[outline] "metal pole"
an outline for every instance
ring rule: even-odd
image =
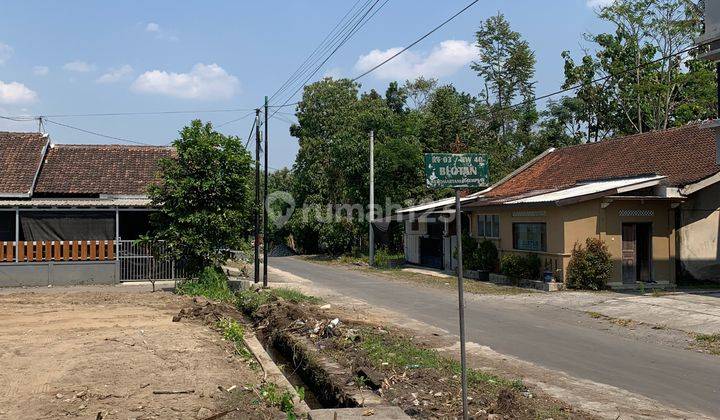
[[[264,112],[265,124],[264,153],[264,184],[263,207],[263,287],[268,288],[268,257],[269,251],[268,246],[268,205],[267,201],[268,197],[268,157],[269,153],[268,142],[268,97],[265,96]]]
[[[119,210],[117,207],[115,210],[115,252],[116,264],[115,262],[116,270],[116,279],[115,283],[120,283],[121,269],[120,265],[119,250],[120,241],[119,218]]]
[[[455,209],[456,227],[457,249],[457,265],[458,287],[459,311],[460,339],[461,365],[462,398],[463,414],[463,419],[468,420],[468,414],[467,387],[466,362],[465,337],[464,306],[464,295],[462,249],[462,226],[461,215],[460,192],[457,188],[455,191]]]
[[[373,222],[375,214],[374,204],[374,133],[371,129],[370,134],[370,202],[369,239],[369,262],[370,266],[375,266],[375,246]]]
[[[720,62],[716,62],[716,77],[717,93],[716,91],[717,96],[716,101],[717,99],[717,115],[719,119],[720,117]]]
[[[259,234],[260,188],[260,171],[259,166],[260,154],[260,143],[259,116],[260,110],[259,107],[256,111],[256,117],[255,121],[256,131],[255,160],[255,198],[254,221],[254,282],[256,285],[259,281]]]
[[[15,262],[18,263],[19,261],[19,233],[20,228],[19,217],[19,208],[16,208],[15,213],[15,250],[14,248],[15,254]]]

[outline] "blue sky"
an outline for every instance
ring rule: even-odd
[[[0,15],[0,115],[33,115],[254,108],[279,87],[353,4],[352,0],[224,1],[127,1],[117,2],[77,1],[3,0]],[[537,55],[537,95],[557,89],[562,82],[562,50],[580,54],[583,33],[604,30],[592,7],[607,0],[483,0],[390,65],[362,79],[363,89],[375,88],[382,92],[390,81],[424,74],[476,95],[482,82],[467,65],[474,55],[472,44],[475,30],[482,21],[500,10],[531,45]],[[392,0],[325,65],[315,78],[327,75],[351,77],[429,30],[465,5],[469,1]],[[166,144],[177,137],[177,131],[194,117],[220,124],[244,116],[248,111],[220,113],[145,116],[52,118],[56,121],[113,136],[155,144]],[[297,141],[289,136],[287,122],[273,118],[270,125],[270,168],[291,165],[297,151]],[[48,123],[46,129],[55,143],[119,143]],[[252,121],[250,117],[221,127],[220,131],[247,137]],[[35,131],[36,122],[18,123],[0,120],[0,130]]]

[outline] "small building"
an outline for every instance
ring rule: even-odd
[[[108,145],[75,145],[53,144],[46,134],[0,132],[0,287],[35,285],[113,283],[123,280],[139,280],[157,275],[157,268],[152,273],[147,266],[151,256],[132,241],[149,230],[150,201],[147,195],[148,187],[157,180],[160,159],[174,156],[171,147]]]
[[[680,280],[720,281],[720,158],[714,128],[709,123],[694,123],[682,127],[634,135],[559,149],[549,149],[488,189],[465,197],[462,202],[463,227],[472,237],[494,241],[501,253],[534,254],[540,257],[543,267],[558,281],[563,281],[573,247],[590,237],[599,238],[606,243],[612,256],[614,269],[610,286],[614,288],[633,288],[642,282],[662,286],[674,285]],[[452,253],[456,243],[455,233],[443,214],[452,211],[454,201],[449,199],[399,211],[400,215],[415,214],[406,221],[405,249],[408,262],[450,269],[455,268]],[[437,257],[442,256],[444,264],[437,264]]]

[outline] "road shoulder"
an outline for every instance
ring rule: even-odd
[[[658,418],[709,418],[700,414],[676,409],[667,406],[655,400],[615,387],[569,376],[563,372],[547,369],[511,356],[498,353],[488,347],[473,343],[468,344],[468,354],[471,366],[499,375],[521,377],[528,384],[536,387],[546,394],[566,402],[582,410],[602,418],[610,419],[643,417]],[[374,307],[361,300],[340,295],[327,288],[319,287],[310,280],[269,266],[273,287],[294,287],[306,293],[318,296],[355,314],[358,319],[371,319],[378,322],[387,322],[399,327],[414,331],[418,340],[423,340],[442,352],[452,357],[459,357],[459,346],[456,334],[435,327],[393,311],[383,308]]]

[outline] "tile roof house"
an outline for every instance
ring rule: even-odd
[[[90,197],[96,195],[135,196],[145,196],[149,185],[156,180],[159,169],[159,159],[172,157],[172,149],[167,147],[109,145],[53,145],[49,149],[40,168],[37,184],[34,190],[34,196],[71,196]]]
[[[0,286],[10,284],[52,284],[62,280],[62,270],[72,271],[72,278],[78,278],[78,272],[71,267],[83,262],[84,273],[91,272],[92,282],[103,278],[117,281],[124,273],[116,272],[117,255],[122,253],[121,242],[137,239],[149,229],[150,200],[147,195],[148,187],[158,180],[161,159],[174,157],[174,149],[170,147],[112,145],[75,145],[53,144],[46,134],[0,132]],[[47,276],[36,276],[38,270],[47,270]]]
[[[608,246],[613,258],[614,270],[611,286],[615,288],[637,287],[641,282],[657,287],[670,286],[686,279],[720,280],[720,158],[716,128],[710,123],[693,123],[678,128],[639,134],[547,151],[485,190],[468,196],[462,201],[463,215],[469,233],[476,238],[494,241],[501,253],[534,254],[541,258],[545,279],[564,280],[572,247],[590,237],[601,238]],[[442,253],[443,268],[452,269],[455,264],[450,252],[456,240],[451,226],[435,227],[415,221],[406,224],[406,259],[421,264],[423,251]],[[436,206],[426,205],[421,212],[426,216],[432,213],[451,210],[448,202],[438,201]],[[428,245],[431,240],[443,245]]]
[[[39,133],[18,133],[0,132],[0,166],[4,174],[0,179],[0,197],[29,197],[32,193],[38,169],[49,144],[49,137]]]

